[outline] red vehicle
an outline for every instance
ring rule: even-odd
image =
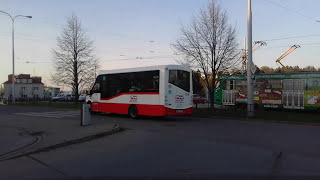
[[[201,95],[194,94],[193,96],[193,100],[194,104],[200,104],[200,103],[204,104],[206,100],[206,99],[200,96]]]

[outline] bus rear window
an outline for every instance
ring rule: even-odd
[[[169,83],[170,83],[188,92],[190,92],[190,72],[185,71],[181,70],[169,70]]]

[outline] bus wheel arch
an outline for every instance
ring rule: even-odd
[[[128,114],[132,119],[136,119],[138,116],[138,110],[137,106],[132,104],[132,105],[129,106],[128,110]]]

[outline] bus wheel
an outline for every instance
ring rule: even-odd
[[[131,105],[128,110],[129,117],[130,116],[132,119],[136,119],[138,115],[138,111],[136,106],[135,105]]]

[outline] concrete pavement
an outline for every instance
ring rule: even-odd
[[[15,151],[16,149],[20,149],[23,148],[32,144],[36,141],[36,138],[32,136],[29,135],[27,131],[23,128],[8,127],[3,125],[1,126],[0,127],[0,142],[1,146],[0,151],[0,155],[6,154]]]

